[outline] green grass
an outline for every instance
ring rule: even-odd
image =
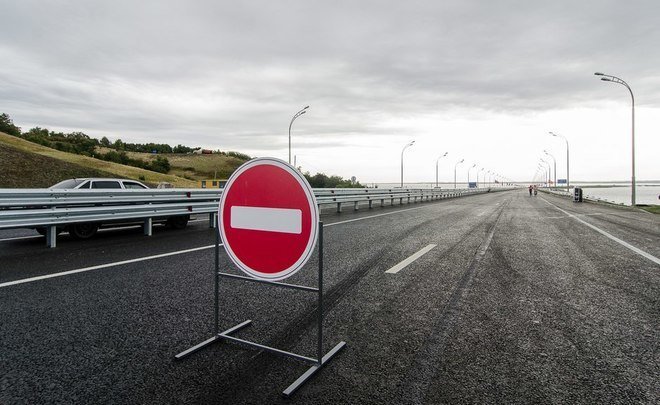
[[[30,142],[23,139],[8,135],[0,132],[0,187],[24,188],[37,187],[46,187],[66,178],[81,177],[113,177],[126,178],[138,180],[142,177],[145,182],[153,185],[162,182],[168,182],[178,187],[197,187],[197,182],[169,174],[163,174],[143,169],[100,160],[85,156],[60,151]]]
[[[660,214],[660,205],[638,205],[638,207],[644,210],[654,214]]]
[[[53,158],[23,151],[0,143],[0,172],[3,174],[0,177],[0,188],[45,188],[65,179],[77,177],[114,177],[111,173],[84,167],[78,165]]]
[[[241,165],[246,162],[244,160],[234,157],[217,154],[202,155],[192,154],[155,154],[135,152],[125,152],[130,158],[150,161],[159,156],[165,157],[169,160],[171,167],[170,173],[178,176],[196,180],[216,178],[221,179],[226,179]],[[105,148],[101,147],[96,149],[101,153],[106,153],[115,149]]]

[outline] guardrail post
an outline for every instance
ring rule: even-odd
[[[383,207],[384,205],[384,199],[381,199],[380,202],[381,202],[380,206]]]
[[[372,209],[373,200],[369,200],[369,209]]]
[[[337,202],[337,211],[335,212],[340,213],[341,213],[341,202]]]
[[[355,201],[354,204],[354,211],[357,211],[358,209],[358,201]]]
[[[153,224],[153,220],[152,218],[148,218],[144,220],[143,227],[144,235],[147,236],[152,236]]]
[[[403,197],[401,198],[400,199],[399,205],[402,205],[403,201]]]
[[[216,228],[217,224],[217,212],[211,212],[213,213],[209,213],[209,228],[214,229]]]
[[[57,231],[56,226],[48,226],[46,230],[46,239],[47,247],[51,248],[55,248],[56,246]]]

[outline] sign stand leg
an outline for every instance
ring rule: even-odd
[[[323,251],[323,223],[319,221],[319,248],[318,287],[317,329],[318,336],[317,347],[317,364],[311,367],[284,391],[283,394],[285,397],[289,397],[308,380],[315,374],[341,350],[345,347],[346,343],[342,341],[338,344],[329,352],[323,357],[323,264],[324,260]]]
[[[317,288],[253,279],[219,272],[219,248],[220,244],[219,229],[216,233],[214,285],[214,336],[176,355],[175,359],[179,360],[211,344],[221,340],[231,341],[284,356],[294,358],[313,365],[283,392],[284,396],[289,397],[314,375],[342,349],[346,346],[346,342],[342,341],[335,346],[323,356],[323,223],[319,221],[319,234],[318,245],[319,253],[318,284]],[[318,292],[317,325],[317,357],[313,358],[289,352],[231,336],[235,332],[251,324],[252,320],[247,320],[224,331],[219,332],[219,282],[221,275],[233,279],[242,279],[271,285],[308,291]]]

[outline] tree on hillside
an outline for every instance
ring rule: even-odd
[[[162,173],[168,173],[171,167],[168,159],[164,157],[158,156],[156,159],[151,162],[150,167],[147,168],[151,170]]]
[[[8,114],[2,113],[0,116],[0,131],[14,136],[21,136],[21,128],[14,125],[12,120]]]
[[[104,136],[104,137],[101,138],[100,142],[99,142],[101,146],[106,147],[110,147],[111,145],[111,143],[108,138]]]

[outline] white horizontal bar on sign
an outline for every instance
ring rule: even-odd
[[[237,229],[242,229],[262,231],[298,234],[302,234],[302,211],[298,209],[268,208],[264,207],[232,206],[230,214],[230,227]]]

